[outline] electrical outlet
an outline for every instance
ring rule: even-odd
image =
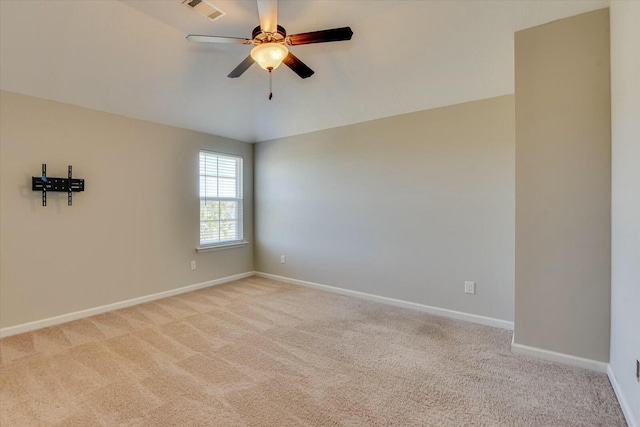
[[[193,260],[191,262],[191,270],[195,270],[196,268],[196,262],[197,261]]]
[[[464,289],[465,293],[470,294],[475,294],[475,282],[467,281],[465,281],[465,285]]]
[[[285,255],[281,255],[280,259],[280,263],[282,264],[286,264],[286,257]]]

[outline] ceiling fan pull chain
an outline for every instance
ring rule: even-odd
[[[269,70],[269,91],[270,89],[269,98],[267,99],[271,100],[273,96],[272,89],[272,70]]]

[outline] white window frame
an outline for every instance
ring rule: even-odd
[[[243,157],[241,156],[205,150],[200,150],[198,158],[199,182],[199,245],[195,248],[199,252],[235,247],[246,246],[248,242],[244,241],[243,212],[244,205],[243,192]],[[235,180],[235,197],[220,197],[220,178],[231,178],[221,176],[218,167],[218,161],[221,159],[232,160],[236,161]],[[222,219],[220,211],[219,211],[217,220],[203,219],[203,203],[210,202],[237,202],[236,215],[235,221],[227,220]],[[220,230],[223,222],[235,222],[235,235],[233,239],[229,239],[221,240],[220,233],[218,235],[218,239],[212,240],[203,235],[203,222],[217,222],[219,223],[218,230]],[[203,181],[205,186],[207,181],[204,177],[213,178],[216,183],[215,197],[207,194],[208,192],[206,188],[202,189]],[[215,172],[206,170],[206,161],[215,160],[216,164]],[[205,166],[203,171],[203,161]]]

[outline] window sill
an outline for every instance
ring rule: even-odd
[[[196,252],[200,253],[221,250],[226,249],[243,247],[248,246],[249,242],[244,241],[242,242],[238,242],[234,243],[224,244],[208,246],[199,246],[195,248]]]

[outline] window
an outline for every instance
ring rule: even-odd
[[[243,185],[242,181],[243,173],[243,161],[241,157],[205,151],[200,151],[199,159],[200,187],[200,247],[239,243],[243,242]]]

